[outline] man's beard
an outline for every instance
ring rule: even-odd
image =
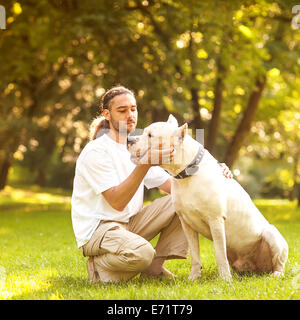
[[[112,127],[122,135],[127,135],[133,130],[128,130],[127,127],[127,121],[115,121],[111,115],[111,121]]]

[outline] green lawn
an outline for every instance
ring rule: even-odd
[[[240,276],[233,272],[233,280],[230,284],[219,280],[212,242],[200,237],[201,256],[203,265],[202,278],[194,283],[187,281],[190,265],[189,260],[179,260],[167,261],[166,266],[179,277],[175,280],[152,281],[135,279],[123,284],[102,284],[94,285],[89,283],[86,270],[86,259],[77,248],[72,228],[70,213],[70,194],[62,190],[42,190],[34,187],[26,188],[17,188],[8,187],[0,193],[0,299],[151,299],[277,299],[300,299],[300,210],[296,208],[296,203],[283,200],[256,200],[255,202],[267,219],[277,227],[286,239],[290,248],[285,277],[281,279],[274,279],[268,275],[257,276],[252,274]]]

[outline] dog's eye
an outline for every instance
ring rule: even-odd
[[[151,133],[148,133],[148,137],[151,138],[152,137]]]

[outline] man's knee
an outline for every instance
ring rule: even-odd
[[[124,243],[124,249],[122,253],[123,257],[127,261],[129,265],[130,271],[135,271],[139,272],[142,271],[150,265],[155,255],[155,251],[151,244],[148,241],[139,239],[135,239],[130,241],[130,243]]]
[[[148,267],[152,262],[155,255],[155,250],[149,242],[148,242],[144,244],[137,249],[137,254],[139,263],[139,267],[141,271]]]

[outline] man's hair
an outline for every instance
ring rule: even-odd
[[[123,86],[119,85],[117,86],[115,86],[105,92],[101,98],[100,107],[100,109],[101,113],[102,113],[104,109],[109,109],[110,107],[110,103],[113,98],[118,95],[125,94],[129,94],[133,96],[134,96],[134,92],[129,89]]]
[[[124,94],[129,94],[133,96],[134,96],[134,92],[131,90],[123,86],[119,85],[117,85],[108,90],[102,95],[100,103],[100,114],[102,114],[105,108],[110,110],[110,103],[113,98],[119,95]],[[92,122],[89,129],[89,136],[90,140],[93,140],[101,136],[109,130],[109,122],[102,116],[95,118]]]

